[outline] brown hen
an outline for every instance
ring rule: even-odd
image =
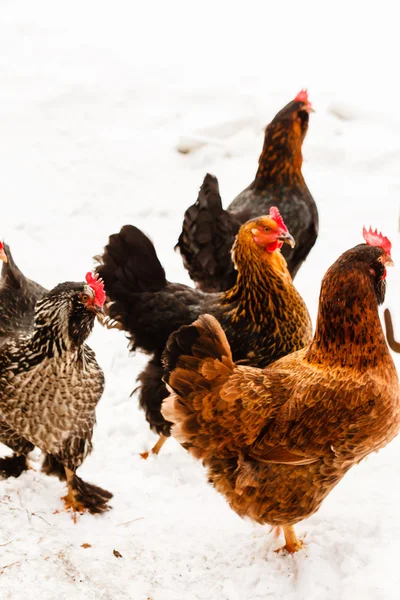
[[[171,433],[196,457],[203,460],[210,482],[225,496],[233,510],[258,522],[284,527],[287,551],[294,552],[302,546],[292,526],[317,511],[323,500],[351,467],[372,452],[381,449],[398,433],[400,426],[400,405],[398,377],[385,340],[378,314],[378,305],[384,300],[386,265],[391,264],[390,241],[370,231],[365,233],[366,244],[361,244],[343,254],[326,273],[322,283],[316,332],[310,346],[281,359],[263,370],[234,364],[225,334],[216,319],[208,315],[200,317],[193,325],[183,327],[169,338],[165,355],[168,387],[172,393],[162,406],[165,418],[174,423]]]

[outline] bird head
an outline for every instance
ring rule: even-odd
[[[290,129],[302,142],[307,132],[309,120],[309,114],[314,111],[314,110],[308,98],[308,91],[304,89],[297,94],[297,96],[282,109],[278,112],[266,129],[276,129],[277,126]]]
[[[379,258],[379,262],[385,267],[384,272],[384,279],[386,276],[386,266],[395,266],[391,256],[391,251],[392,245],[389,239],[377,230],[373,231],[371,227],[368,231],[364,226],[363,231],[363,236],[365,241],[367,245],[376,247],[381,250],[381,254]]]
[[[371,227],[368,231],[364,226],[363,231],[363,236],[367,246],[371,250],[363,254],[368,265],[369,273],[373,280],[378,303],[382,304],[385,298],[386,284],[385,280],[387,275],[386,266],[395,266],[391,254],[391,249],[392,245],[389,239],[377,230],[373,231]]]
[[[35,310],[35,329],[44,328],[51,331],[54,337],[62,337],[65,346],[69,347],[70,345],[79,346],[83,343],[92,331],[96,315],[102,314],[105,297],[103,280],[89,272],[86,276],[86,282],[66,282],[58,285],[37,302]]]
[[[292,248],[295,246],[295,240],[289,232],[277,207],[271,207],[270,214],[259,217],[244,224],[239,232],[238,237],[242,235],[253,245],[263,252],[265,251],[271,253],[281,248],[284,243],[288,243]]]
[[[359,300],[361,287],[363,296],[368,295],[368,289],[375,294],[378,304],[383,304],[386,290],[386,267],[394,265],[391,255],[391,241],[376,230],[364,228],[362,233],[366,243],[358,245],[342,254],[330,268],[324,278],[321,290],[321,297],[332,295],[341,310],[345,308],[338,304],[338,297],[346,299],[346,307],[351,307],[351,298]],[[323,293],[326,288],[334,289],[329,294]],[[340,287],[336,280],[340,276]],[[356,286],[358,280],[361,284]]]
[[[279,111],[266,128],[263,147],[259,160],[259,166],[256,176],[256,187],[264,187],[266,180],[281,184],[293,182],[293,177],[299,174],[302,164],[302,145],[308,129],[309,115],[313,109],[306,90],[301,90],[295,98]]]
[[[3,243],[0,240],[0,260],[6,263],[8,262],[8,260],[7,256],[5,252]]]

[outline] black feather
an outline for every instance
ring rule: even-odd
[[[198,282],[201,289],[207,292],[213,292],[228,289],[235,283],[236,276],[230,254],[233,241],[242,223],[236,218],[223,209],[217,180],[214,176],[207,174],[200,189],[197,201],[185,212],[181,235],[176,246],[180,251],[185,267],[194,281]]]
[[[3,264],[1,273],[0,288],[0,345],[7,339],[19,333],[26,333],[31,329],[33,322],[34,308],[38,299],[44,295],[47,290],[40,285],[26,277],[16,265],[8,245],[4,243],[4,249],[8,262]]]

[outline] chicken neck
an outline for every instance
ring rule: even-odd
[[[238,274],[235,286],[222,294],[222,304],[236,304],[233,321],[241,319],[245,315],[251,316],[254,322],[265,320],[269,315],[273,315],[274,320],[284,319],[294,303],[303,302],[293,283],[287,268],[286,262],[280,251],[268,252],[237,240],[233,249],[234,259]]]
[[[302,164],[302,139],[293,131],[282,126],[277,125],[272,128],[270,124],[267,129],[264,142],[263,149],[259,158],[259,165],[256,176],[251,188],[261,191],[267,186],[274,184],[293,186],[297,185],[300,189],[306,186],[301,170]]]
[[[376,366],[383,360],[392,362],[387,346],[379,317],[377,297],[371,279],[363,272],[355,267],[353,273],[343,271],[340,278],[334,270],[327,274],[321,288],[319,310],[314,338],[306,355],[306,359],[310,362],[319,363],[329,366],[352,367],[364,372],[370,368]]]

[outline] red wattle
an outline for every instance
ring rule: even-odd
[[[283,244],[283,242],[279,240],[274,240],[276,241],[272,242],[266,246],[266,250],[271,253],[275,251],[276,250],[281,248]]]

